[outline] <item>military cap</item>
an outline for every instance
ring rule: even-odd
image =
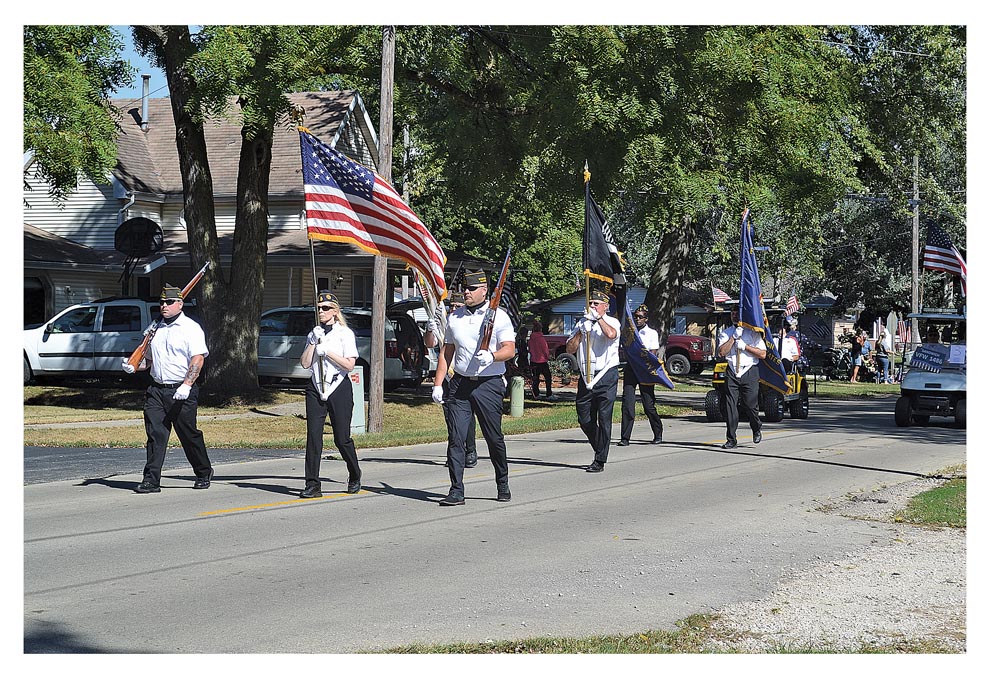
[[[487,274],[482,270],[477,271],[467,271],[464,276],[463,281],[464,286],[467,287],[479,285],[488,285],[488,279]]]
[[[590,299],[593,301],[602,301],[607,302],[609,301],[609,297],[604,291],[600,290],[592,290],[590,294]]]
[[[335,305],[339,307],[340,306],[338,298],[334,294],[328,290],[321,290],[318,294],[317,299],[317,303],[330,303]]]
[[[463,292],[457,291],[451,291],[448,297],[448,304],[465,304],[464,296]]]
[[[177,287],[166,282],[161,293],[160,300],[172,299],[183,299],[182,291]]]
[[[648,314],[649,310],[647,306],[648,305],[642,304],[635,309],[635,313],[643,313]]]

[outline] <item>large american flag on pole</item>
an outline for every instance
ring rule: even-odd
[[[730,301],[730,296],[722,290],[716,287],[712,284],[710,284],[712,289],[713,301],[716,306],[720,303],[722,303]]]
[[[961,254],[952,244],[947,233],[937,225],[931,223],[927,229],[927,236],[923,254],[923,267],[930,270],[941,271],[960,276],[963,294],[966,295],[966,285],[967,273],[966,264]]]
[[[374,171],[348,158],[316,138],[305,128],[299,127],[305,197],[306,222],[309,239],[351,243],[372,254],[400,259],[421,273],[431,292],[439,299],[444,299],[447,293],[443,270],[446,258],[438,242],[412,210],[405,204],[392,186]]]

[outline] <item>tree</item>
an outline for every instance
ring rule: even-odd
[[[322,71],[324,65],[312,59],[315,47],[347,34],[332,27],[266,26],[207,26],[193,36],[187,26],[134,26],[136,47],[156,61],[166,74],[175,123],[191,262],[194,270],[208,260],[212,265],[201,290],[203,319],[211,338],[211,359],[206,366],[211,391],[230,396],[257,389],[257,345],[264,284],[268,234],[268,193],[274,125],[288,122],[289,102],[284,93],[293,90],[300,81]],[[234,107],[241,121],[241,146],[238,165],[237,202],[231,266],[226,272],[220,268],[212,182],[203,128],[205,118],[231,114]]]
[[[110,93],[131,81],[135,70],[120,58],[123,47],[122,38],[108,26],[24,26],[24,117],[23,140],[25,153],[31,152],[41,177],[49,184],[51,195],[60,200],[74,190],[80,173],[103,184],[116,162],[116,145],[118,112],[109,102]]]

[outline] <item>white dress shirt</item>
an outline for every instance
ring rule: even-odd
[[[730,371],[738,377],[742,376],[753,366],[759,363],[759,358],[746,351],[739,351],[733,346],[726,358]],[[747,327],[743,327],[743,333],[741,338],[747,345],[756,347],[765,351],[766,345],[763,339],[763,335]],[[719,333],[718,348],[731,338],[735,340],[735,326],[730,326]],[[737,372],[736,365],[736,357],[737,353],[739,357],[739,367]]]
[[[454,372],[468,377],[501,375],[505,373],[505,361],[496,361],[482,369],[474,356],[481,348],[495,353],[502,342],[515,342],[515,332],[508,314],[501,308],[496,310],[492,335],[488,347],[479,347],[482,325],[489,306],[486,302],[473,311],[466,306],[456,309],[449,315],[444,344],[454,344],[455,351],[452,363]]]
[[[349,371],[339,366],[326,356],[321,357],[314,352],[314,360],[310,367],[313,382],[317,390],[326,395],[333,393],[342,383],[346,382]],[[325,331],[325,336],[318,341],[330,352],[345,358],[355,358],[359,356],[356,346],[356,340],[353,331],[338,322]],[[324,385],[319,384],[319,369],[317,361],[323,361]],[[317,339],[311,330],[307,337],[307,344],[317,345]]]
[[[609,369],[619,365],[619,354],[620,324],[617,319],[608,315],[601,317],[605,323],[615,329],[617,336],[613,339],[609,339],[602,330],[599,322],[594,322],[590,335],[591,365],[591,383],[586,383],[589,388],[594,386]],[[587,351],[586,346],[589,341],[589,334],[582,334],[578,347],[577,360],[583,378],[587,378]]]
[[[651,352],[655,352],[659,350],[660,346],[659,339],[659,335],[657,331],[647,325],[642,328],[636,330],[645,348]]]
[[[151,377],[154,381],[164,384],[183,382],[187,374],[192,356],[199,355],[206,357],[209,353],[206,345],[204,332],[197,322],[180,312],[170,323],[164,323],[159,326],[150,344],[152,364],[150,369]]]

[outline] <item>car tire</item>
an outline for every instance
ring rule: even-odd
[[[572,373],[578,372],[579,370],[578,360],[574,354],[563,352],[557,356],[558,359],[564,361],[571,372]]]
[[[905,396],[900,396],[895,404],[894,416],[895,424],[899,427],[905,427],[911,425],[911,410],[910,399]]]
[[[966,399],[964,398],[957,402],[955,410],[955,424],[961,428],[966,428]]]
[[[765,400],[765,421],[773,423],[780,422],[783,418],[783,400],[779,393],[768,389]]]
[[[30,384],[33,378],[33,374],[31,369],[30,364],[26,356],[24,356],[24,385]]]
[[[705,398],[705,409],[707,421],[712,422],[722,421],[724,419],[722,411],[723,405],[718,391],[713,389],[707,392]]]
[[[799,393],[800,395],[799,399],[791,402],[789,405],[789,411],[792,419],[804,419],[808,418],[809,412],[809,404],[808,389],[806,381],[802,381],[802,385]]]
[[[678,376],[688,375],[691,370],[691,364],[689,359],[683,354],[675,353],[667,356],[665,364],[668,374]]]

